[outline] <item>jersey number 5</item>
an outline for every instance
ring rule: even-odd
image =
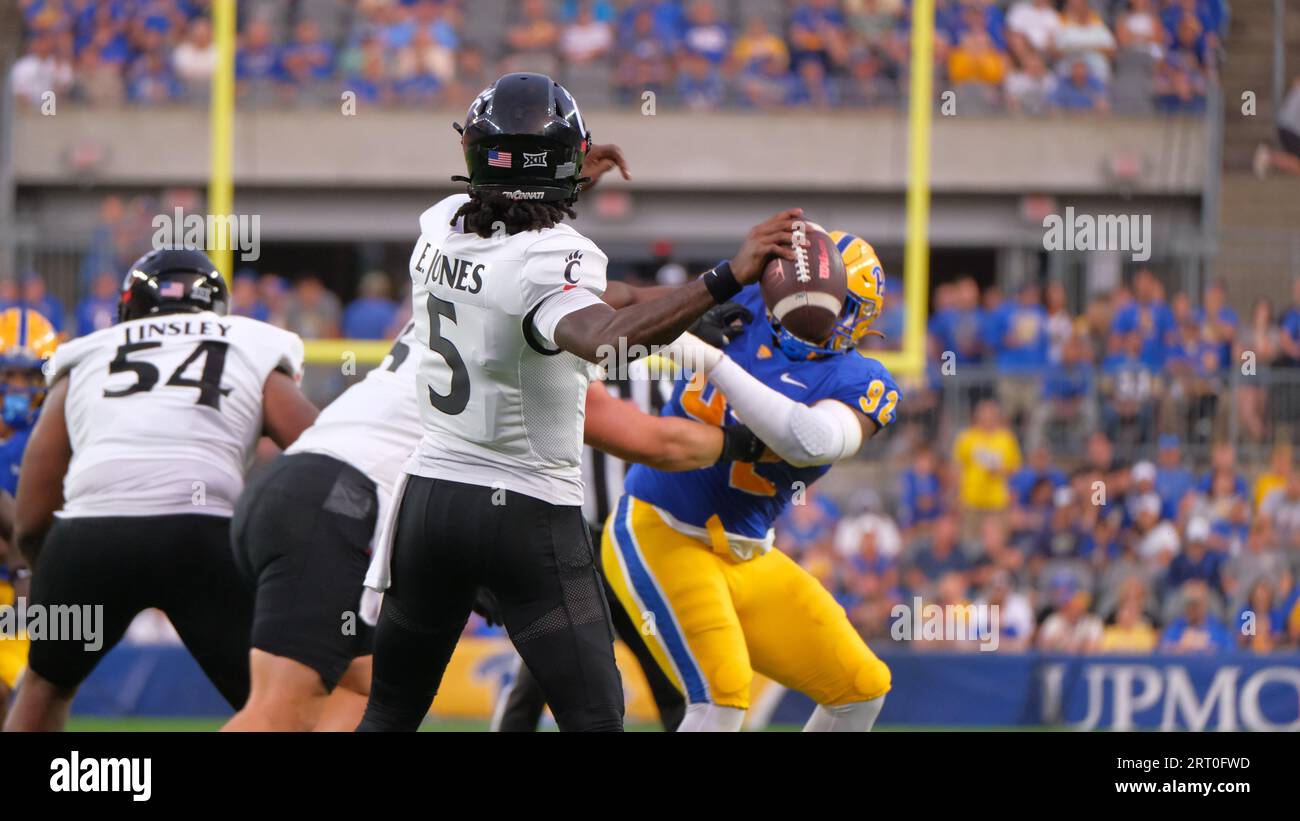
[[[471,388],[468,370],[463,359],[452,342],[441,336],[441,319],[445,318],[456,323],[455,305],[429,294],[426,304],[430,330],[429,348],[443,358],[451,372],[450,389],[448,394],[438,394],[430,385],[428,392],[430,403],[436,409],[450,416],[460,415],[466,408],[469,401]]]
[[[199,395],[196,403],[220,411],[220,398],[229,394],[232,388],[222,388],[220,384],[229,343],[212,340],[205,340],[198,343],[190,356],[176,368],[165,384],[171,386],[198,389]],[[104,398],[118,398],[152,390],[159,381],[160,373],[154,365],[148,362],[130,361],[128,357],[138,351],[162,347],[160,341],[125,344],[117,349],[115,357],[109,365],[109,374],[132,372],[137,375],[137,381],[122,390],[104,390]],[[201,357],[205,358],[200,378],[196,380],[184,377],[185,371]]]

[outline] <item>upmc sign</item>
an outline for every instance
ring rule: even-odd
[[[1073,661],[1044,664],[1039,670],[1044,724],[1065,724],[1081,730],[1103,729],[1130,730],[1142,728],[1203,730],[1300,731],[1300,668],[1293,663],[1270,665],[1266,656],[1247,664],[1214,664],[1212,659],[1166,661],[1157,664],[1134,661]]]
[[[926,653],[886,648],[880,654],[893,671],[893,686],[882,711],[881,725],[1005,727],[1054,725],[1080,729],[1300,730],[1300,653],[1257,655],[1234,653],[1211,656],[1071,656],[1031,653]],[[750,717],[785,723],[804,721],[814,705],[805,697],[791,693],[779,699],[765,697]]]

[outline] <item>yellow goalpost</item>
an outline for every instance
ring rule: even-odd
[[[897,377],[921,377],[925,367],[926,327],[928,320],[930,187],[933,74],[934,0],[913,0],[912,9],[908,142],[908,177],[906,208],[903,297],[905,312],[905,326],[902,350],[872,353]]]
[[[930,155],[932,117],[934,0],[914,0],[912,16],[908,138],[909,142],[903,299],[906,317],[902,350],[873,354],[898,377],[917,377],[924,371],[929,275]],[[212,30],[219,58],[212,82],[210,109],[210,173],[207,210],[214,215],[233,215],[233,146],[235,107],[235,49],[237,0],[211,0]],[[389,351],[388,341],[334,340],[306,340],[306,363],[315,365],[378,364]],[[217,235],[208,238],[209,256],[229,282],[232,275],[233,253],[227,220],[212,220]]]

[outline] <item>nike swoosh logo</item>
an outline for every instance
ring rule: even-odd
[[[787,373],[783,373],[780,378],[780,381],[800,388],[807,389],[808,386],[794,379]]]

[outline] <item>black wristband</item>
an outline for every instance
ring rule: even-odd
[[[724,261],[710,271],[705,273],[702,278],[714,301],[719,304],[727,302],[742,290],[742,286],[737,281],[731,269],[729,261]]]
[[[739,424],[723,426],[724,441],[718,463],[745,462],[751,463],[756,462],[761,458],[766,448],[765,444],[746,426]]]

